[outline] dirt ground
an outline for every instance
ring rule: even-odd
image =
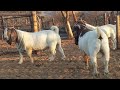
[[[37,55],[33,53],[34,61],[35,59],[34,64],[31,63],[29,58],[26,53],[22,54],[24,55],[24,60],[23,64],[19,65],[18,63],[19,59],[19,55],[17,50],[14,45],[11,46],[9,45],[5,42],[0,40],[0,79],[93,79],[93,78],[90,67],[89,69],[87,69],[85,68],[85,64],[81,54],[78,48],[79,47],[75,45],[73,40],[62,40],[62,46],[64,50],[65,54],[67,58],[65,60],[61,60],[60,57],[61,57],[59,52],[56,53],[56,57],[54,61],[49,61],[48,58],[49,50],[41,51],[39,51],[38,55]],[[108,77],[107,75],[107,77],[103,75],[103,64],[102,59],[98,59],[98,70],[100,74],[97,78],[98,79],[120,79],[120,50],[118,50],[112,51],[111,49],[110,54],[109,70],[110,72]]]

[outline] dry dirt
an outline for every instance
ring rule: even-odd
[[[49,50],[41,51],[39,51],[38,55],[37,55],[33,53],[34,61],[35,59],[34,64],[31,63],[29,58],[25,52],[24,55],[24,60],[23,64],[19,65],[18,63],[19,59],[19,55],[14,45],[10,46],[11,45],[6,44],[6,42],[0,40],[0,79],[93,79],[92,72],[91,74],[91,69],[86,69],[85,66],[84,59],[83,61],[82,55],[79,51],[78,46],[75,45],[73,40],[62,40],[62,46],[64,50],[65,54],[67,58],[65,60],[61,60],[60,57],[60,53],[57,52],[56,57],[54,61],[49,61],[48,58]],[[110,54],[109,71],[110,71],[109,75],[107,77],[103,75],[103,64],[102,59],[98,59],[98,70],[100,73],[101,74],[97,77],[95,78],[100,79],[120,79],[120,50],[118,50],[112,51],[111,49]]]

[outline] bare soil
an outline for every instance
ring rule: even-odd
[[[82,53],[80,53],[78,46],[75,45],[73,40],[62,40],[62,46],[64,50],[65,54],[67,58],[65,60],[61,60],[61,56],[59,52],[56,53],[56,57],[54,61],[50,61],[48,60],[49,50],[41,51],[39,51],[37,55],[33,53],[34,61],[35,59],[34,64],[31,63],[29,58],[25,52],[23,53],[24,57],[24,61],[23,64],[19,65],[18,63],[19,59],[19,55],[15,45],[10,46],[5,42],[0,40],[0,79],[92,79],[94,78],[91,71],[91,68],[87,69],[85,68],[85,64],[82,55]],[[104,70],[102,59],[98,59],[98,70],[100,74],[98,77],[95,78],[100,79],[120,79],[120,50],[118,50],[112,51],[111,49],[110,54],[109,71],[110,71],[109,75],[107,77],[103,75],[103,68]]]

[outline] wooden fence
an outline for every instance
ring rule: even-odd
[[[5,12],[0,13],[0,30],[4,29],[7,24],[8,27],[12,27],[13,26],[18,29],[29,31],[38,31],[40,28],[40,23],[38,19],[40,19],[40,15],[37,15],[37,17],[35,16],[36,13],[35,12],[37,11],[34,11],[35,14],[34,13],[33,15],[33,11],[28,11],[30,12],[18,13],[20,12],[16,12],[10,13],[12,12],[5,13],[7,12],[3,13]],[[37,24],[33,24],[36,23],[37,22]],[[37,30],[34,30],[35,29]]]

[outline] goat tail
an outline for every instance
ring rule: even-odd
[[[102,39],[103,39],[101,35],[101,31],[97,26],[97,38],[101,40]]]
[[[59,28],[56,26],[51,26],[51,28],[50,29],[54,31],[58,34],[59,34]]]

